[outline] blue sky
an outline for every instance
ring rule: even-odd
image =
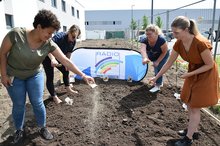
[[[110,10],[131,9],[132,6],[134,10],[135,9],[151,9],[151,0],[82,0],[82,4],[84,5],[86,11],[87,10]],[[201,1],[203,0],[154,0],[154,9],[173,9],[184,6],[185,5],[191,4],[195,2]],[[186,8],[200,9],[203,8],[213,8],[214,0],[206,0],[204,1],[199,3],[195,5]],[[216,0],[216,8],[220,8],[220,0]]]

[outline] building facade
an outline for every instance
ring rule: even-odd
[[[142,10],[135,10],[131,9],[133,10],[95,10],[85,11],[85,25],[86,31],[101,31],[101,30],[106,32],[109,31],[124,31],[125,33],[125,38],[130,38],[131,36],[131,28],[130,28],[132,17],[135,22],[136,22],[137,26],[136,32],[137,31],[142,29],[143,16],[146,16],[148,18],[148,22],[150,23],[151,17],[151,11],[150,9]],[[199,30],[202,32],[208,31],[212,26],[213,13],[213,9],[185,9],[171,10],[159,9],[155,9],[153,19],[154,17],[154,22],[155,24],[155,20],[158,16],[161,18],[162,22],[162,29],[164,30],[168,29],[169,30],[171,29],[170,25],[175,17],[178,16],[182,15],[183,16],[187,16],[188,18],[193,19],[197,22]],[[218,21],[220,14],[220,9],[216,9],[215,16],[214,25],[214,29],[216,30],[218,26]]]
[[[85,39],[85,24],[84,26],[85,18],[85,12],[84,7],[81,3],[82,0],[1,0],[0,3],[0,26],[1,30],[0,37],[0,42],[1,44],[3,38],[10,29],[14,27],[22,27],[33,28],[32,24],[34,20],[35,15],[37,14],[39,10],[43,9],[47,9],[52,11],[58,18],[61,24],[61,28],[60,31],[67,31],[71,25],[75,24],[79,26],[80,27],[82,32],[81,39]]]

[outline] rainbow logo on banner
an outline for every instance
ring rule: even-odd
[[[95,73],[102,74],[102,75],[105,74],[113,68],[119,66],[121,62],[122,63],[124,62],[116,59],[112,59],[112,57],[108,57],[106,58],[105,58],[101,60],[97,63],[95,65],[95,69],[96,67]]]

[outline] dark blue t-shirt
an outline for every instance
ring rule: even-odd
[[[76,41],[72,42],[68,42],[68,34],[64,32],[60,32],[56,34],[55,34],[52,39],[60,48],[65,55],[69,52],[72,53],[76,43]]]
[[[146,44],[146,50],[148,57],[151,61],[156,61],[162,53],[162,51],[161,47],[166,41],[164,37],[159,35],[157,40],[154,46],[150,46],[147,40],[147,37],[143,38],[140,42]]]

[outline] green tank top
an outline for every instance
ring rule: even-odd
[[[26,79],[34,75],[42,70],[42,66],[41,64],[45,57],[51,52],[55,50],[58,46],[50,39],[47,41],[40,47],[36,50],[33,51],[29,46],[27,40],[26,29],[24,28],[14,28],[7,34],[9,37],[12,44],[12,46],[7,59],[7,74],[10,76],[14,76],[20,79]]]

